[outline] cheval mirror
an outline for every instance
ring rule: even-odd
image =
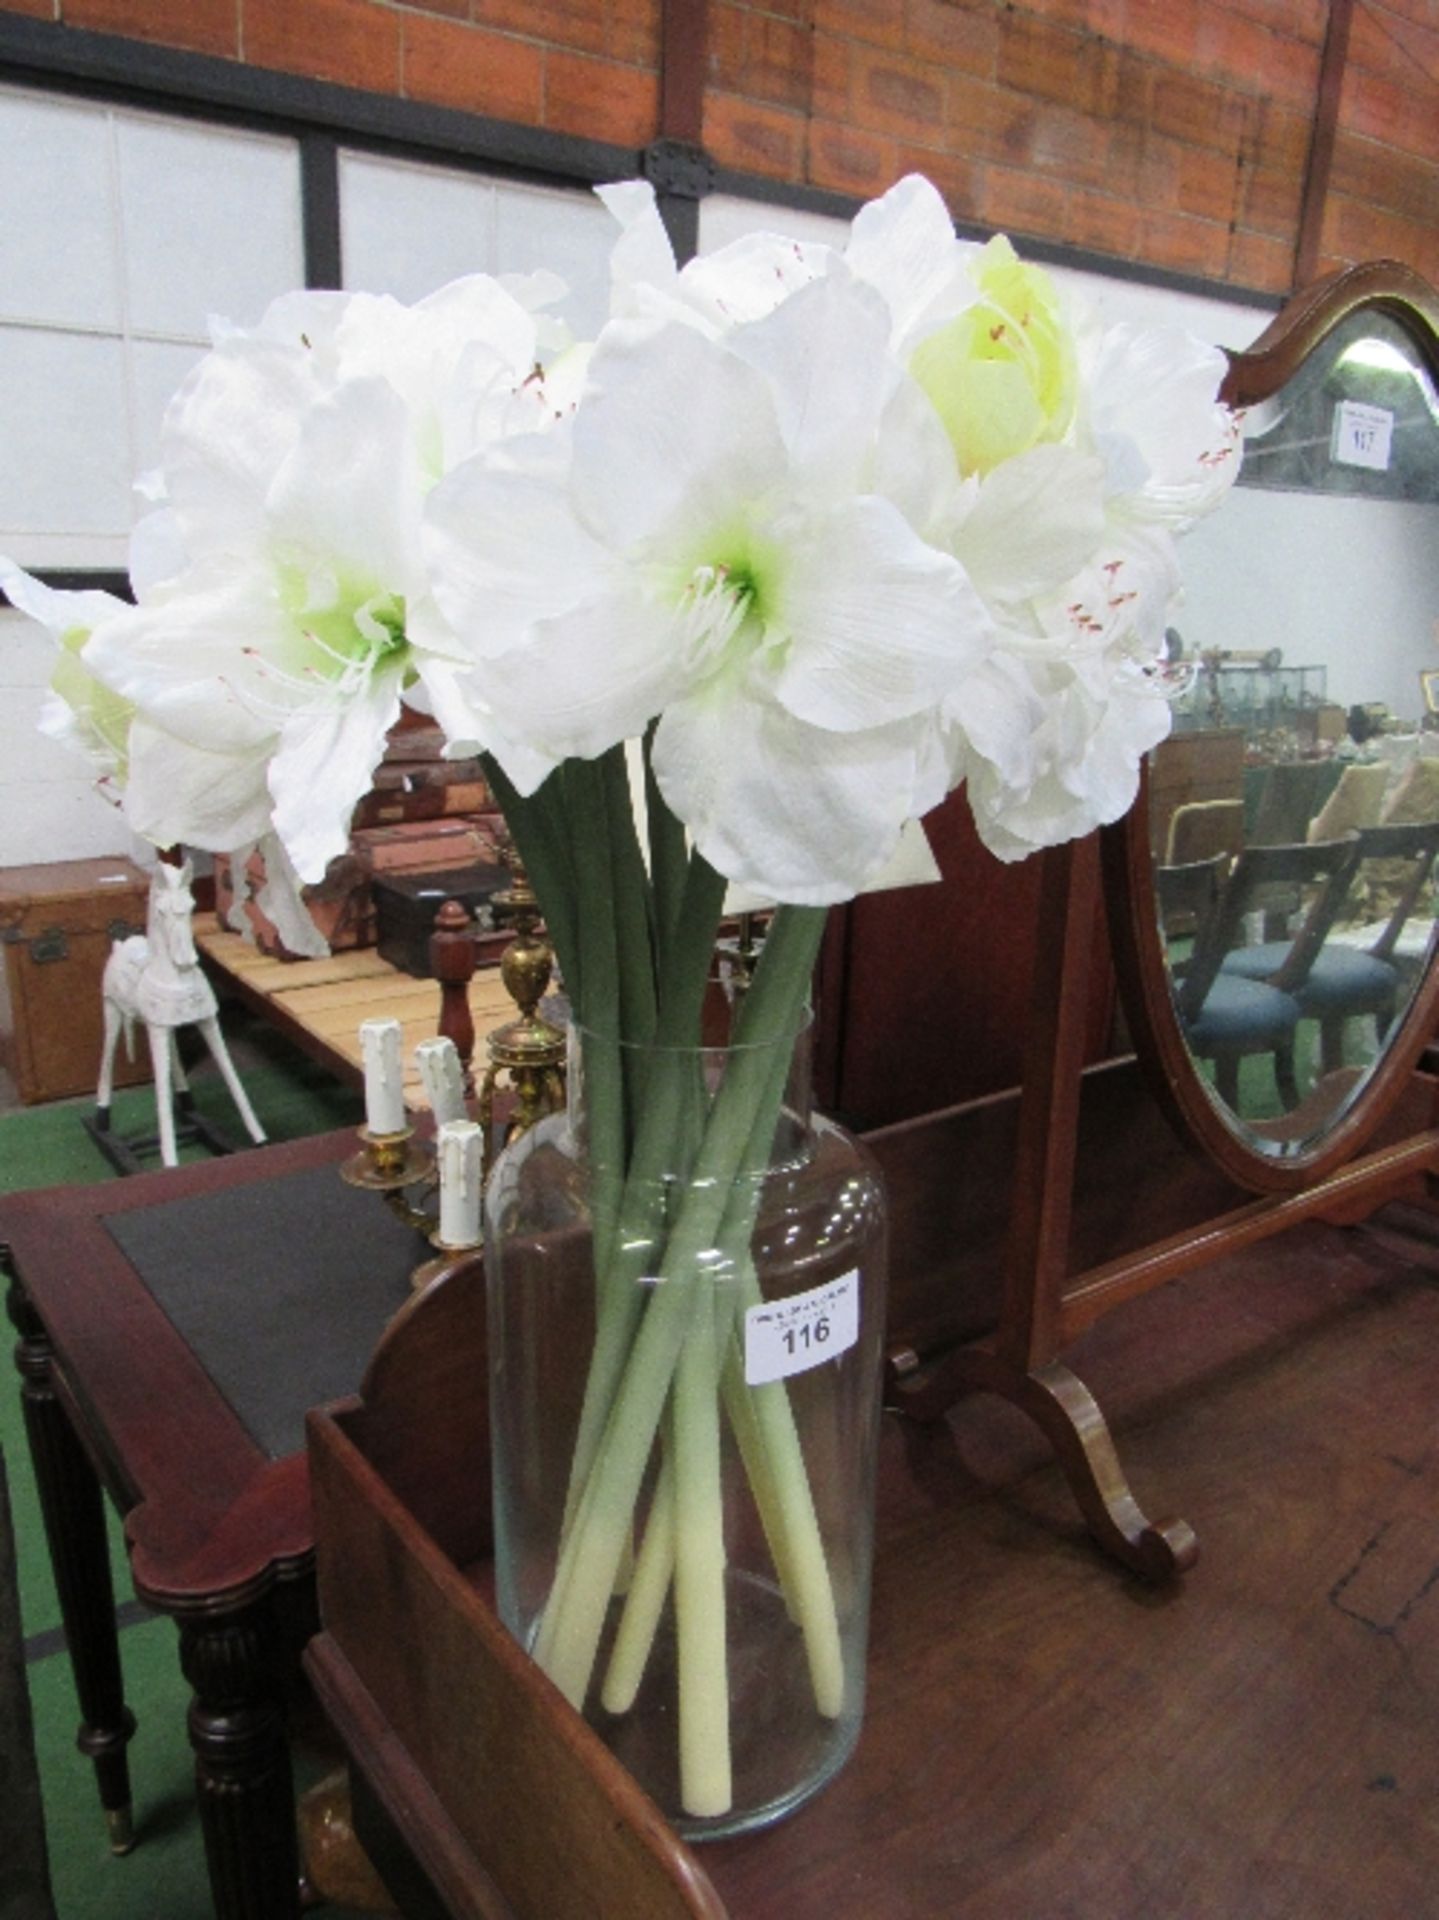
[[[1225,505],[1184,540],[1185,596],[1170,635],[1173,733],[1151,754],[1134,808],[1110,829],[1042,856],[1036,975],[1024,1076],[1008,1150],[1012,1181],[997,1320],[988,1334],[896,1346],[890,1356],[890,1403],[926,1421],[972,1390],[997,1393],[1025,1411],[1048,1437],[1096,1542],[1131,1570],[1160,1581],[1192,1564],[1198,1543],[1184,1520],[1150,1521],[1131,1493],[1100,1406],[1064,1354],[1112,1308],[1308,1218],[1358,1220],[1393,1198],[1425,1199],[1439,1171],[1439,1083],[1419,1060],[1439,1024],[1439,398],[1439,295],[1408,268],[1384,261],[1349,270],[1294,298],[1250,351],[1233,354],[1223,396],[1242,413],[1245,465]],[[1101,879],[1121,1000],[1136,1054],[1087,1067],[1086,1009]],[[1132,1169],[1117,1189],[1107,1161]]]
[[[1107,849],[1116,951],[1136,1044],[1175,1123],[1238,1184],[1258,1193],[1301,1189],[1350,1158],[1373,1132],[1435,1028],[1439,972],[1434,966],[1439,837],[1439,305],[1427,284],[1399,265],[1379,263],[1346,272],[1290,304],[1252,350],[1233,356],[1224,396],[1241,412],[1245,451],[1239,481],[1222,510],[1185,537],[1185,595],[1169,639],[1177,685],[1173,732],[1150,756],[1144,794]]]

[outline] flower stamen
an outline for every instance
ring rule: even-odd
[[[724,563],[715,566],[703,565],[696,568],[682,592],[679,605],[679,641],[686,666],[702,678],[717,668],[750,613],[755,594],[753,583],[742,577],[736,578]]]

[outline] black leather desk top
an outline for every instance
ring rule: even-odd
[[[423,1239],[392,1216],[380,1195],[345,1185],[334,1165],[108,1216],[103,1225],[261,1449],[274,1460],[302,1450],[306,1409],[355,1392],[384,1325],[408,1297],[410,1273],[430,1253]]]

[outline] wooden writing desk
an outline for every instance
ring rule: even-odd
[[[315,1622],[312,1527],[302,1424],[305,1408],[353,1387],[386,1323],[409,1296],[409,1273],[426,1249],[373,1195],[344,1185],[336,1167],[357,1145],[348,1131],[102,1185],[11,1196],[0,1203],[0,1238],[8,1245],[26,1422],[83,1718],[79,1746],[93,1758],[115,1845],[125,1846],[131,1821],[126,1745],[135,1724],[125,1705],[100,1489],[122,1510],[137,1596],[179,1623],[181,1665],[195,1692],[189,1723],[212,1887],[219,1920],[283,1920],[299,1911],[294,1798],[282,1700]]]

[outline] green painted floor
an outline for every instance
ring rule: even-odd
[[[52,1874],[59,1920],[209,1920],[212,1910],[192,1786],[192,1763],[185,1730],[188,1690],[179,1671],[175,1627],[135,1609],[118,1521],[112,1518],[112,1556],[124,1624],[121,1641],[127,1696],[139,1724],[130,1751],[138,1845],[125,1859],[110,1856],[90,1764],[73,1745],[79,1716],[68,1661],[57,1631],[59,1616],[21,1422],[17,1378],[8,1371],[0,1383],[0,1442],[9,1476],[19,1559],[22,1619],[31,1657],[26,1671],[33,1705]],[[361,1101],[263,1027],[227,1012],[226,1030],[250,1098],[270,1138],[277,1141],[361,1123]],[[0,1113],[0,1191],[96,1181],[114,1176],[81,1127],[84,1100]],[[205,1062],[192,1075],[197,1104],[216,1124],[235,1131],[233,1111],[219,1078]],[[147,1088],[116,1095],[113,1124],[122,1133],[153,1130],[153,1104]]]

